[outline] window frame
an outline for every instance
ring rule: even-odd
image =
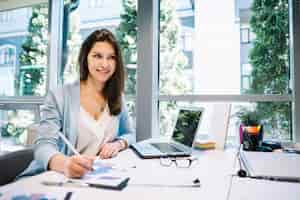
[[[251,102],[291,102],[293,115],[292,124],[292,140],[300,143],[300,78],[295,78],[300,76],[300,56],[296,57],[295,55],[300,55],[300,13],[295,11],[300,9],[300,3],[296,4],[296,1],[289,0],[290,14],[289,18],[290,22],[290,30],[291,42],[290,46],[291,52],[290,58],[291,62],[291,81],[293,90],[291,94],[281,95],[246,95],[248,94],[235,95],[159,95],[158,81],[159,79],[159,60],[153,60],[154,59],[159,59],[159,36],[159,23],[159,0],[155,0],[151,3],[146,0],[139,0],[138,3],[139,7],[138,14],[138,34],[139,38],[137,47],[138,53],[137,89],[137,103],[136,107],[137,113],[137,126],[136,130],[137,134],[137,141],[158,136],[159,130],[158,106],[160,101],[174,101],[197,102],[242,102],[246,103]],[[142,8],[149,6],[148,12],[144,12]],[[151,28],[147,29],[144,24],[148,24]]]

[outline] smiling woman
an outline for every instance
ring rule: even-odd
[[[106,159],[116,156],[118,152],[127,148],[134,140],[133,132],[129,121],[125,103],[122,97],[124,88],[124,67],[121,52],[117,42],[113,34],[106,29],[97,30],[90,34],[82,44],[80,51],[78,60],[80,68],[80,81],[71,84],[65,85],[60,89],[49,92],[42,110],[42,117],[38,130],[39,138],[35,141],[36,145],[35,152],[37,163],[43,164],[41,171],[48,170],[54,170],[63,173],[69,177],[81,177],[87,172],[91,170],[94,159],[98,156],[102,159]],[[80,154],[73,155],[70,147],[65,145],[60,139],[59,135],[64,135],[67,140],[73,145]]]

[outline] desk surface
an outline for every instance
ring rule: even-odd
[[[229,173],[232,173],[234,158],[232,151],[225,152],[219,151],[207,151],[205,152],[195,151],[194,155],[200,159],[190,168],[176,168],[175,166],[167,167],[161,166],[158,159],[144,160],[140,159],[132,150],[127,150],[118,154],[114,161],[126,168],[127,166],[130,179],[128,186],[121,191],[116,191],[104,189],[83,187],[68,187],[45,186],[40,183],[45,180],[62,180],[63,176],[55,172],[46,172],[39,175],[22,179],[14,183],[1,187],[0,191],[17,190],[25,190],[34,192],[59,193],[66,191],[74,191],[74,199],[97,199],[106,197],[111,200],[118,199],[136,199],[139,195],[141,199],[170,199],[174,200],[179,199],[198,199],[202,197],[209,197],[209,199],[225,199],[228,189],[230,181]],[[170,187],[170,185],[175,185],[190,184],[197,177],[201,183],[201,187]],[[134,165],[136,168],[129,168]],[[155,186],[160,184],[161,187]]]
[[[40,183],[46,180],[62,180],[64,175],[54,172],[46,172],[39,175],[22,179],[14,183],[1,187],[0,192],[11,191],[29,191],[43,193],[64,194],[64,192],[73,191],[75,195],[70,199],[93,199],[106,198],[111,200],[130,199],[144,199],[142,200],[165,199],[180,200],[184,199],[188,200],[197,199],[227,200],[227,196],[230,191],[230,200],[251,199],[277,199],[273,197],[284,197],[289,196],[296,197],[287,199],[296,199],[300,194],[300,184],[290,183],[275,183],[276,189],[275,194],[272,189],[270,181],[258,180],[253,180],[246,178],[239,178],[230,176],[236,171],[235,164],[236,153],[232,150],[224,151],[211,150],[213,151],[195,151],[194,154],[199,159],[197,163],[190,168],[176,168],[175,166],[167,167],[161,166],[158,159],[142,160],[132,150],[126,150],[113,159],[115,163],[120,164],[123,168],[127,168],[130,179],[127,187],[121,191],[116,191],[104,189],[73,186],[62,187],[52,186],[45,186]],[[170,187],[170,185],[179,185],[192,183],[195,178],[199,179],[201,183],[201,187]],[[231,182],[233,187],[230,188]],[[134,168],[130,167],[137,166]]]

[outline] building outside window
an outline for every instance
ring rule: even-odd
[[[0,131],[1,141],[11,141],[8,143],[25,143],[27,135],[27,128],[39,120],[39,106],[43,101],[40,97],[44,96],[47,92],[46,85],[48,78],[47,70],[48,60],[48,3],[37,4],[31,6],[27,6],[19,8],[11,8],[7,10],[0,9],[0,23],[7,23],[1,26],[0,31],[0,85],[5,87],[0,87]]]

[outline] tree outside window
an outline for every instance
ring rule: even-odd
[[[176,1],[170,0],[161,0],[160,5],[160,57],[162,61],[160,63],[160,94],[180,94],[191,90],[191,85],[189,85],[189,81],[186,80],[186,76],[181,75],[188,64],[188,60],[180,48],[179,41],[180,30],[179,21],[176,11]],[[137,13],[137,4],[136,0],[123,0],[124,13],[121,16],[121,22],[117,30],[117,36],[124,54],[127,73],[128,74],[125,91],[127,95],[136,95],[136,71],[138,66],[136,66],[137,62],[137,23],[136,19]],[[164,112],[160,112],[161,133],[168,133],[175,116],[176,108],[176,102],[171,102],[166,104],[161,104],[165,107],[160,109]],[[134,109],[134,105],[129,105],[130,110],[132,113]]]
[[[253,43],[253,47],[250,53],[250,62],[252,66],[252,80],[250,88],[246,93],[255,94],[289,94],[289,58],[289,23],[288,0],[269,0],[271,1],[254,0],[252,6],[252,16],[250,20],[250,25],[252,30],[256,37]],[[290,103],[271,103],[257,103],[256,109],[264,117],[266,124],[270,125],[272,129],[277,131],[277,135],[282,139],[290,139],[290,130],[289,130],[291,119],[291,107]],[[276,133],[268,133],[271,135]]]

